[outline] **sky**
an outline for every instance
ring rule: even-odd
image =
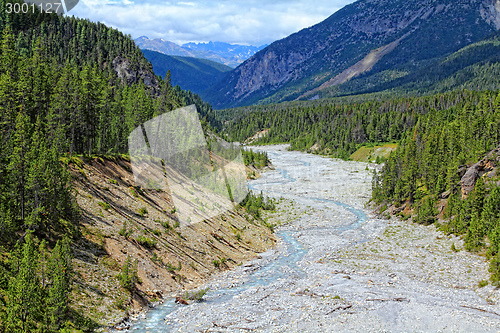
[[[351,0],[197,0],[172,1],[152,0],[80,0],[79,4],[68,14],[79,17],[102,22],[136,38],[142,36],[146,36],[150,38],[162,38],[180,44],[188,42],[201,42],[216,41],[237,44],[261,46],[285,37],[304,28],[311,26],[322,21],[339,9],[355,1]]]

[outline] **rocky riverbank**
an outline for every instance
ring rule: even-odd
[[[497,332],[500,328],[499,290],[491,286],[479,287],[481,281],[488,280],[487,264],[484,257],[462,251],[461,239],[445,236],[432,226],[423,226],[401,221],[379,219],[363,206],[370,195],[372,165],[342,161],[296,152],[289,152],[282,146],[256,148],[267,150],[276,169],[249,184],[254,190],[285,199],[280,201],[278,212],[268,217],[270,223],[288,223],[277,228],[280,239],[276,248],[262,254],[260,258],[217,276],[204,286],[211,289],[202,302],[180,307],[172,312],[156,316],[162,320],[155,323],[139,323],[135,330],[146,332],[146,328],[166,332],[406,332]]]

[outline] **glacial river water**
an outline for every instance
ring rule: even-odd
[[[345,231],[358,229],[368,218],[364,210],[357,208],[345,203],[325,198],[324,196],[317,197],[313,194],[321,188],[312,189],[309,195],[294,194],[290,189],[299,186],[297,178],[305,179],[309,177],[318,177],[321,172],[322,163],[314,163],[318,160],[325,160],[322,157],[287,151],[282,146],[279,150],[273,149],[267,152],[276,170],[265,173],[261,178],[249,182],[249,188],[258,194],[262,191],[265,195],[277,198],[282,197],[294,200],[308,206],[315,206],[323,210],[327,210],[332,207],[343,207],[355,217],[350,223],[339,225],[337,229],[339,233]],[[250,288],[263,287],[281,279],[295,279],[305,277],[304,268],[297,265],[308,251],[308,248],[298,241],[296,235],[299,231],[278,230],[277,234],[281,241],[281,253],[275,258],[249,275],[245,282],[233,288],[223,288],[211,291],[205,296],[208,300],[204,303],[208,305],[223,305]],[[133,324],[131,331],[136,332],[169,332],[173,329],[165,323],[165,317],[184,307],[174,303],[173,298],[148,312],[146,318]]]
[[[148,312],[146,318],[134,323],[130,331],[137,332],[363,332],[500,332],[500,311],[491,299],[496,299],[498,292],[492,287],[476,290],[477,282],[460,281],[459,277],[469,278],[465,266],[483,265],[481,259],[465,253],[451,253],[449,242],[434,230],[421,226],[413,226],[401,221],[378,220],[364,207],[371,193],[371,166],[361,163],[341,161],[299,152],[287,151],[285,146],[254,147],[254,150],[266,150],[276,170],[265,172],[262,177],[249,183],[250,189],[274,197],[287,199],[279,205],[288,223],[276,229],[279,240],[276,248],[261,254],[260,258],[214,277],[204,285],[210,289],[203,302],[181,307],[170,300]],[[403,239],[393,239],[383,232],[390,227],[394,232],[407,229],[409,234],[400,233]]]

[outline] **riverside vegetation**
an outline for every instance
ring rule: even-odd
[[[3,145],[0,154],[0,331],[13,332],[50,332],[72,330],[90,331],[100,325],[93,314],[76,311],[70,294],[76,289],[74,282],[83,277],[72,264],[76,244],[89,236],[89,229],[82,228],[81,222],[88,214],[77,201],[77,194],[88,188],[99,195],[97,183],[90,183],[85,160],[125,164],[128,147],[127,136],[136,126],[160,114],[181,106],[197,103],[203,125],[207,129],[206,115],[212,109],[195,95],[172,86],[168,77],[164,80],[153,73],[151,65],[129,37],[100,23],[37,12],[33,13],[7,14],[6,2],[23,2],[0,0],[0,141]],[[136,294],[135,284],[139,283],[136,258],[127,258],[117,277],[124,289]],[[106,201],[100,201],[95,214],[100,218],[104,218],[117,207]],[[151,248],[155,247],[154,236],[141,235],[129,240]],[[101,189],[110,194],[109,186],[118,186],[123,183],[110,178],[107,186]],[[142,206],[138,211],[141,218],[152,213]],[[123,239],[128,239],[132,232],[124,225]],[[108,258],[110,268],[119,265]],[[258,209],[258,204],[250,199],[252,208]],[[79,183],[79,190],[75,191],[75,178]],[[96,237],[104,241],[104,236],[98,232]],[[96,301],[107,295],[101,293]],[[126,302],[118,307],[126,308]]]
[[[485,254],[491,261],[491,281],[497,285],[500,281],[500,156],[498,149],[500,142],[500,94],[496,92],[477,92],[461,90],[431,96],[398,98],[385,101],[369,101],[351,104],[328,100],[240,108],[235,111],[239,116],[224,130],[231,139],[242,140],[257,132],[268,129],[267,135],[257,140],[257,144],[290,142],[292,150],[312,150],[316,152],[346,159],[360,147],[381,142],[395,142],[399,144],[397,149],[390,155],[381,172],[374,175],[373,202],[380,204],[381,212],[397,214],[406,219],[412,217],[415,222],[426,224],[436,223],[443,231],[464,237],[467,250]]]

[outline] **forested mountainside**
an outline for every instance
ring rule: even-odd
[[[59,160],[72,154],[113,153],[126,152],[128,132],[152,115],[181,105],[182,101],[169,84],[155,77],[150,66],[130,39],[119,32],[99,24],[41,13],[12,15],[7,14],[5,8],[6,1],[0,1],[1,46],[0,51],[0,139],[2,146],[0,153],[0,237],[2,241],[2,257],[0,273],[0,331],[56,331],[63,327],[69,319],[76,320],[80,317],[69,310],[72,275],[70,241],[79,236],[79,209],[73,197],[70,172]]]
[[[190,57],[174,56],[166,55],[158,52],[147,50],[142,50],[143,54],[151,63],[156,74],[163,77],[170,71],[170,77],[172,85],[179,85],[181,89],[199,94],[224,77],[232,68],[210,60]]]
[[[299,98],[314,98],[323,90],[340,85],[359,75],[364,75],[366,80],[378,84],[406,76],[443,59],[447,56],[472,43],[480,41],[495,32],[500,27],[497,0],[468,1],[434,0],[428,1],[380,0],[376,1],[362,0],[344,7],[319,24],[302,30],[284,39],[275,42],[242,64],[225,79],[204,93],[203,97],[217,108],[293,100]],[[356,94],[367,89],[362,85],[345,88],[349,94]]]
[[[389,142],[399,143],[398,148],[390,155],[381,172],[374,177],[373,198],[382,213],[396,214],[404,218],[412,217],[415,222],[427,224],[435,223],[446,232],[464,236],[467,250],[481,252],[491,259],[491,280],[500,284],[500,93],[487,91],[479,92],[463,90],[423,97],[404,98],[382,101],[337,104],[332,100],[323,100],[241,108],[237,110],[240,118],[227,123],[223,132],[231,139],[243,141],[251,137],[258,143],[291,143],[291,149],[306,150],[346,159],[362,145]]]
[[[227,123],[223,130],[231,140],[244,141],[258,132],[269,130],[257,143],[291,143],[292,149],[307,150],[313,147],[314,151],[336,157],[347,158],[362,144],[371,143],[398,141],[406,131],[416,124],[420,115],[425,114],[431,110],[446,110],[453,107],[462,106],[468,101],[476,102],[480,100],[481,93],[462,91],[425,97],[403,98],[384,101],[371,101],[359,103],[339,103],[334,100],[326,100],[248,107],[226,112],[235,113],[240,113],[239,117]]]
[[[414,221],[425,224],[436,223],[444,231],[464,236],[466,249],[486,253],[487,257],[492,259],[490,268],[492,281],[497,284],[500,282],[500,93],[483,92],[476,98],[464,98],[462,104],[439,110],[434,108],[418,117],[415,124],[406,131],[397,150],[393,153],[385,164],[381,173],[375,176],[373,190],[373,198],[377,203],[385,203],[381,210],[385,211],[389,205],[389,212],[405,217],[413,215]]]
[[[478,42],[473,43],[446,57],[407,75],[399,76],[390,70],[382,72],[376,75],[365,74],[355,78],[346,83],[322,89],[316,92],[318,98],[327,98],[351,95],[354,91],[361,96],[369,97],[423,95],[442,93],[457,89],[466,89],[479,91],[484,90],[496,90],[500,89],[498,78],[500,71],[500,37],[499,32]]]
[[[183,234],[175,225],[175,211],[162,191],[142,192],[133,185],[131,171],[127,157],[129,133],[141,123],[167,111],[188,104],[197,103],[205,127],[211,107],[194,94],[172,87],[170,82],[154,75],[151,65],[129,37],[100,23],[42,13],[7,14],[6,3],[15,1],[0,0],[0,143],[0,304],[0,332],[54,332],[66,329],[88,331],[101,325],[113,325],[136,306],[148,306],[149,301],[172,288],[181,288],[192,275],[192,281],[218,270],[211,262],[222,257],[233,262],[221,265],[226,268],[254,254],[254,249],[270,247],[273,239],[268,227],[256,222],[247,228],[257,235],[269,235],[260,243],[242,245],[247,236],[241,230],[238,239],[228,224],[248,224],[241,211],[228,213],[223,231],[232,233],[232,239],[217,247],[210,247],[200,259],[191,253],[176,254],[169,242],[194,239],[202,241],[196,231]],[[255,197],[249,197],[244,204],[253,212],[266,203]],[[208,223],[204,232],[210,235],[215,220]],[[150,289],[159,282],[164,282],[155,293]],[[197,261],[182,267],[177,261],[187,263],[191,260]],[[124,251],[112,252],[118,248]]]

